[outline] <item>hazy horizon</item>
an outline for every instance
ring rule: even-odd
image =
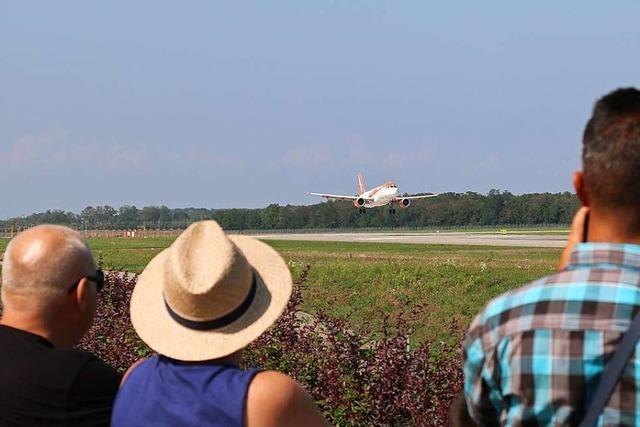
[[[31,212],[10,217],[0,217],[0,221],[5,220],[41,213],[48,211],[60,210],[66,212],[71,212],[75,214],[80,214],[83,209],[88,207],[109,206],[117,210],[122,207],[127,206],[135,207],[139,209],[146,207],[160,207],[164,206],[172,210],[175,209],[205,209],[210,210],[241,209],[262,209],[267,207],[271,204],[276,204],[281,206],[285,206],[289,205],[294,206],[309,206],[328,202],[325,200],[316,196],[315,200],[308,203],[298,203],[300,204],[288,203],[281,204],[277,203],[271,203],[267,205],[250,207],[246,206],[233,206],[217,208],[216,207],[200,206],[179,206],[157,205],[144,205],[132,204],[118,205],[100,204],[83,206],[76,211],[68,209],[60,209],[50,208],[35,212]],[[565,191],[555,192],[535,192],[536,194],[545,193],[550,193],[555,194],[567,192],[574,194],[576,193],[565,189]],[[513,196],[518,196],[535,193],[516,193],[510,192]],[[482,195],[486,195],[489,192],[475,192]],[[349,203],[342,201],[330,201],[337,203]],[[491,189],[503,192],[509,190],[495,189]],[[455,192],[458,194],[463,194],[466,192]]]

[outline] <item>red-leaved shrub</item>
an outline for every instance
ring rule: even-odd
[[[134,362],[150,353],[147,346],[139,340],[131,325],[129,313],[129,304],[132,292],[137,280],[137,276],[121,272],[110,272],[105,275],[105,285],[98,297],[98,307],[93,325],[78,345],[79,348],[93,353],[118,370],[124,371]]]
[[[351,331],[345,320],[332,318],[321,312],[312,316],[298,311],[302,301],[301,288],[305,284],[308,266],[296,284],[290,303],[278,322],[244,351],[243,364],[281,371],[292,376],[309,391],[331,423],[342,426],[407,426],[447,426],[447,411],[453,399],[462,387],[459,352],[441,343],[425,342],[415,348],[409,348],[405,316],[401,315],[393,319],[386,316],[381,329],[373,340]],[[123,370],[140,357],[148,355],[150,351],[137,337],[131,327],[128,310],[131,293],[136,281],[136,276],[120,273],[108,273],[105,289],[101,293],[95,324],[79,346],[94,353],[119,370]],[[461,328],[452,323],[452,332],[461,335]]]
[[[321,311],[314,316],[305,315],[298,310],[302,301],[301,290],[306,280],[308,266],[295,286],[293,295],[285,312],[274,326],[251,345],[245,353],[245,364],[285,372],[299,380],[316,400],[331,423],[343,426],[359,426],[366,425],[387,426],[408,425],[441,427],[447,425],[447,413],[451,403],[462,386],[459,351],[447,348],[446,344],[427,341],[412,350],[408,345],[406,318],[402,313],[393,320],[384,314],[383,326],[372,340],[351,331],[345,320],[330,318]],[[461,329],[455,323],[451,325],[452,332],[462,337]]]

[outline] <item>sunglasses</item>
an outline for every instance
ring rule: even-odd
[[[98,269],[94,276],[83,276],[68,289],[68,294],[70,294],[78,287],[81,280],[86,279],[95,283],[96,283],[97,292],[99,292],[104,286],[105,281],[104,272]]]

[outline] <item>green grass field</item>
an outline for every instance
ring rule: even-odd
[[[312,312],[322,309],[332,316],[347,318],[354,328],[369,333],[379,328],[383,313],[393,315],[399,311],[416,312],[409,322],[415,341],[427,338],[449,340],[448,327],[454,320],[466,326],[477,312],[492,298],[507,290],[553,272],[560,251],[556,249],[490,247],[437,245],[273,241],[269,243],[282,254],[288,262],[295,277],[305,265],[311,266],[304,291],[305,310]]]
[[[151,238],[134,238],[88,239],[88,242],[97,260],[101,262],[104,269],[113,270],[124,270],[137,273],[141,272],[149,261],[162,250],[170,245],[176,238],[166,237],[155,237]]]
[[[303,290],[304,310],[313,313],[321,309],[333,317],[346,318],[355,330],[369,333],[379,328],[384,314],[394,315],[403,310],[409,314],[409,325],[415,342],[427,338],[449,340],[448,326],[454,320],[466,326],[478,311],[492,298],[503,292],[553,272],[560,249],[375,243],[356,243],[293,241],[266,241],[280,252],[290,266],[294,278],[298,277],[305,266],[309,266],[308,279]],[[140,272],[149,260],[172,242],[172,238],[116,239],[90,239],[89,244],[105,269]],[[0,251],[7,242],[0,240]]]
[[[393,315],[403,310],[409,314],[416,310],[416,315],[409,316],[414,339],[419,342],[426,337],[448,340],[447,326],[454,320],[466,326],[487,301],[503,292],[553,272],[559,253],[558,249],[376,243],[353,243],[298,241],[266,241],[280,252],[288,263],[294,277],[298,277],[305,266],[310,266],[308,279],[303,290],[304,310],[312,313],[322,309],[333,317],[346,318],[355,329],[367,333],[379,328],[384,313]],[[105,268],[140,272],[152,257],[171,243],[171,238],[152,238],[148,239],[102,239],[90,240],[90,244],[97,257],[101,258]]]

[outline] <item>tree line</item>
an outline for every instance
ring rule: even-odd
[[[0,228],[25,227],[46,223],[60,224],[80,229],[167,229],[184,228],[193,222],[208,219],[216,219],[226,230],[313,229],[398,227],[442,227],[555,224],[569,224],[579,204],[576,196],[570,192],[556,193],[538,193],[515,195],[507,191],[492,190],[486,194],[472,192],[460,193],[446,193],[431,199],[413,201],[408,209],[396,209],[395,215],[383,208],[372,209],[361,215],[349,202],[329,202],[302,206],[272,204],[264,208],[244,209],[169,208],[165,206],[150,206],[139,208],[127,204],[117,209],[107,205],[86,207],[79,213],[53,210],[0,221]]]

